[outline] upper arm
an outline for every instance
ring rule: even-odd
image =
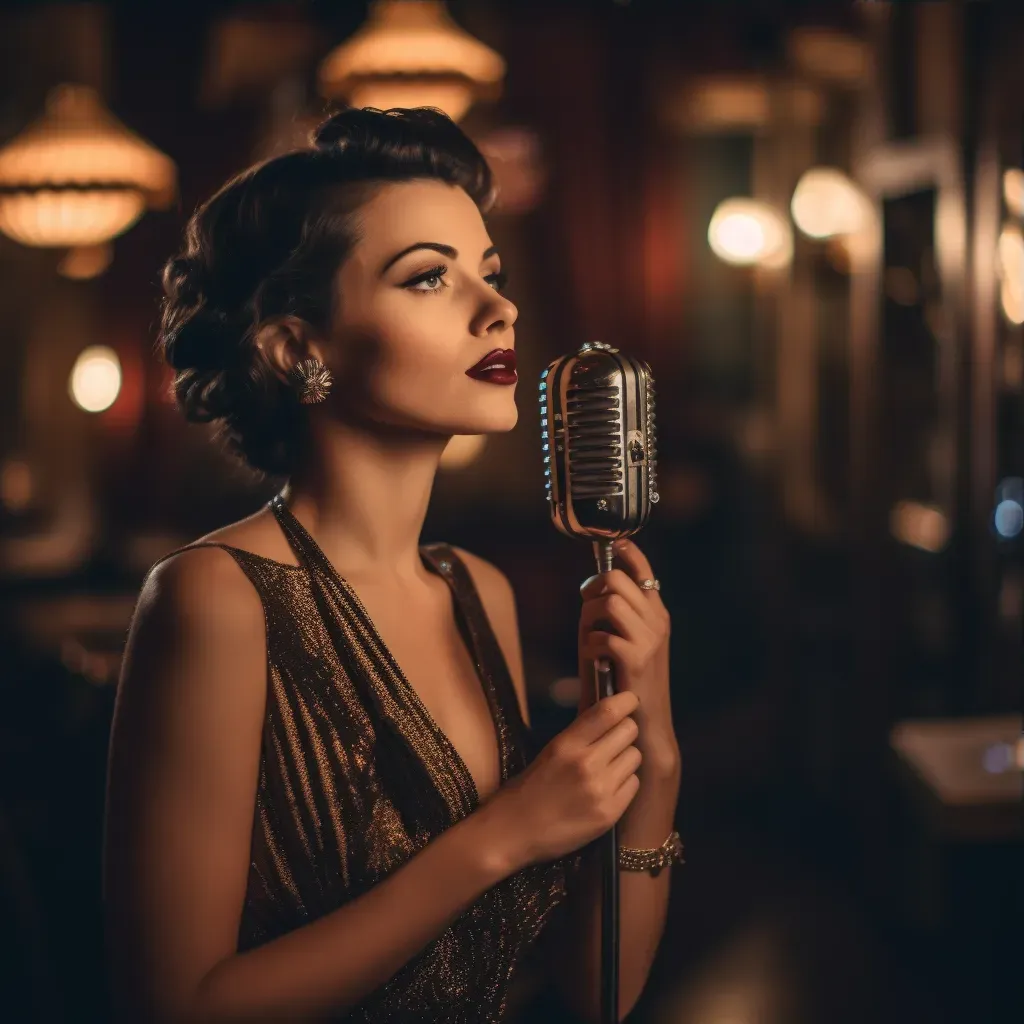
[[[115,998],[130,1019],[158,1020],[181,1011],[194,996],[203,978],[218,962],[234,954],[246,884],[266,696],[265,627],[260,599],[231,556],[217,548],[199,548],[173,555],[149,574],[132,618],[115,704],[108,768],[104,847],[104,898]]]
[[[462,549],[453,546],[452,550],[464,561],[472,576],[512,677],[523,720],[528,728],[530,724],[526,686],[524,676],[522,652],[514,591],[505,574],[490,562]]]

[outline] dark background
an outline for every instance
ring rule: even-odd
[[[688,863],[675,871],[669,923],[649,985],[631,1020],[700,1024],[988,1022],[1015,1012],[1021,929],[1019,782],[952,804],[897,750],[892,731],[907,720],[946,723],[975,766],[994,727],[1019,731],[1024,547],[991,528],[998,482],[1024,475],[1021,331],[998,310],[994,235],[1011,214],[1000,197],[1002,171],[1021,165],[1023,23],[1014,3],[655,3],[648,0],[466,0],[448,5],[455,20],[508,61],[502,98],[475,106],[463,125],[481,143],[511,125],[535,141],[539,192],[520,209],[497,209],[490,222],[519,311],[520,425],[465,468],[441,472],[423,537],[462,545],[502,567],[516,587],[534,724],[545,739],[569,724],[576,705],[555,682],[574,675],[578,583],[593,571],[589,549],[553,531],[544,505],[533,384],[546,362],[586,340],[602,339],[650,362],[658,381],[661,501],[639,542],[657,571],[672,619],[672,700],[684,766],[678,817]],[[0,5],[0,145],[39,117],[48,89],[65,80],[94,85],[119,119],[177,163],[179,196],[170,210],[153,210],[116,241],[114,262],[100,278],[72,282],[56,272],[62,253],[0,241],[0,762],[0,1017],[14,1021],[106,1020],[99,879],[105,755],[120,653],[143,572],[164,552],[255,510],[282,482],[250,480],[165,400],[167,376],[153,356],[161,270],[197,202],[325,106],[314,85],[317,62],[364,21],[365,2]],[[797,177],[815,163],[842,167],[878,205],[883,227],[877,260],[857,269],[834,246],[795,236],[792,264],[781,273],[724,265],[707,246],[710,214],[729,195],[757,195],[786,211]],[[124,368],[122,394],[104,414],[86,415],[68,400],[69,367],[87,343],[114,347]],[[866,56],[860,75],[810,68],[793,47],[796,29],[825,29]],[[695,103],[728,76],[748,84],[769,112],[708,126]],[[516,1018],[567,1020],[528,964],[517,997]],[[923,146],[938,138],[951,158],[925,156],[925,182],[908,179],[894,145]],[[934,551],[913,542],[921,508],[939,510],[947,539]],[[939,193],[959,211],[963,249],[935,230]],[[908,267],[918,276],[909,303],[888,271]],[[786,99],[797,88],[812,99],[816,115],[795,114]],[[32,499],[14,501],[16,472],[29,466]],[[213,44],[222,30],[233,43],[234,64]]]

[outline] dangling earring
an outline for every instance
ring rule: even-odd
[[[289,378],[298,395],[298,399],[301,404],[309,405],[321,402],[326,399],[332,384],[332,377],[329,369],[320,361],[314,358],[309,358],[296,363],[289,372]]]

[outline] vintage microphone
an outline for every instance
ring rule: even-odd
[[[587,342],[576,352],[556,359],[541,374],[539,391],[545,483],[552,522],[564,535],[591,540],[599,573],[608,573],[613,567],[613,541],[637,533],[648,521],[652,505],[660,499],[657,492],[653,378],[649,366],[601,342]],[[602,864],[602,929],[601,1024],[618,1022],[619,908],[617,831],[615,825],[600,839]],[[614,663],[605,657],[595,659],[596,699],[615,693]]]

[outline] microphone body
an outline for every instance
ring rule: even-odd
[[[656,476],[656,437],[653,376],[648,365],[599,342],[585,343],[577,352],[555,360],[542,372],[539,388],[546,488],[552,523],[567,536],[609,541],[638,532],[648,521],[652,505],[659,500]]]
[[[613,541],[636,533],[648,522],[652,504],[659,502],[656,474],[656,437],[653,377],[649,365],[600,342],[587,342],[576,352],[556,359],[540,374],[539,393],[545,485],[552,522],[564,535],[591,540],[599,573],[610,572],[613,566]],[[618,1022],[619,908],[617,831],[615,825],[600,839],[602,863],[602,928],[601,1023]],[[595,659],[596,699],[615,693],[614,666],[607,658]]]

